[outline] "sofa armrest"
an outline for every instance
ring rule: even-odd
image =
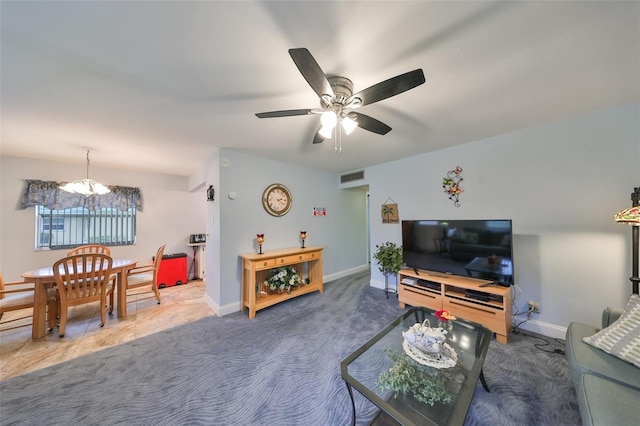
[[[602,328],[606,328],[607,327],[618,319],[621,315],[623,311],[623,309],[613,308],[607,308],[603,311],[602,316]]]

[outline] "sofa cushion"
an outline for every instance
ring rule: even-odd
[[[566,354],[572,377],[575,383],[581,380],[580,375],[587,373],[597,375],[640,389],[640,376],[638,368],[631,364],[610,355],[601,350],[587,344],[582,339],[583,337],[590,336],[597,332],[598,328],[588,325],[574,322],[570,324],[567,330],[566,343]]]
[[[640,296],[636,294],[632,294],[620,318],[612,324],[593,335],[582,338],[585,342],[591,345],[634,365],[640,368]]]
[[[580,379],[580,386],[575,386],[579,403],[581,418],[584,425],[628,425],[637,424],[638,402],[640,398],[640,390],[631,388],[592,374],[583,374]]]

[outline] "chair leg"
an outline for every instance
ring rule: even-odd
[[[108,311],[109,315],[111,315],[114,309],[114,297],[115,289],[111,291],[111,292],[109,295],[109,307]]]
[[[101,322],[100,327],[102,327],[105,325],[106,321],[106,300],[103,300],[101,304]]]
[[[48,314],[47,312],[49,327],[49,331],[54,329],[58,322],[58,317],[59,313],[58,304],[59,306],[58,298],[49,300],[47,304],[48,308]]]
[[[156,300],[157,298],[157,303],[160,304],[161,302],[161,296],[156,284],[154,283],[152,283],[152,288],[155,294]]]
[[[68,307],[66,303],[61,303],[60,308],[61,308],[60,312],[59,331],[59,336],[60,338],[64,337],[66,329],[67,320],[68,312]]]

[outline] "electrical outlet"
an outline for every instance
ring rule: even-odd
[[[531,299],[528,303],[529,311],[533,313],[539,313],[540,311],[539,303],[535,301],[531,301]]]

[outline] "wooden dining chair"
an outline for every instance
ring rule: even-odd
[[[111,251],[109,247],[104,245],[96,244],[91,244],[89,245],[82,245],[70,250],[67,254],[67,256],[70,256],[78,254],[92,253],[105,254],[109,256],[111,255]]]
[[[16,311],[26,309],[33,308],[34,304],[34,288],[33,283],[23,282],[25,281],[5,282],[0,272],[0,320],[6,312]],[[58,307],[56,299],[56,291],[53,287],[47,290],[47,311],[49,326],[50,330],[54,328],[56,324]],[[34,314],[29,315],[16,318],[0,323],[5,324],[28,318]],[[13,329],[17,327],[9,327],[3,330]]]
[[[161,296],[157,284],[158,274],[166,244],[162,244],[158,249],[153,262],[149,264],[137,266],[129,271],[127,275],[127,290],[143,287],[149,287],[150,290],[154,292],[158,304],[161,304]],[[111,301],[110,310],[112,310],[113,303]]]
[[[64,257],[53,264],[53,271],[60,304],[60,320],[59,337],[64,337],[66,329],[69,307],[99,301],[101,310],[101,328],[106,323],[106,307],[107,295],[112,299],[114,284],[111,273],[112,263],[112,258],[108,255],[96,253],[87,253]]]

